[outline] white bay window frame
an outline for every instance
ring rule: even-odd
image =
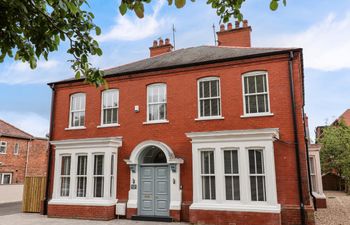
[[[266,129],[242,130],[203,132],[195,132],[186,134],[192,141],[193,193],[193,202],[189,209],[208,210],[238,211],[255,212],[261,212],[280,213],[280,206],[277,201],[277,194],[273,142],[279,135],[278,129],[272,128]],[[266,179],[266,201],[251,201],[249,165],[249,157],[248,153],[249,149],[258,149],[264,151],[264,160]],[[202,198],[202,185],[200,173],[201,164],[200,153],[202,149],[214,149],[216,200],[206,200]],[[226,200],[225,183],[224,156],[224,151],[229,149],[238,151],[238,168],[240,192],[240,200]]]
[[[109,138],[101,138],[81,139],[57,141],[52,141],[51,144],[55,146],[55,170],[54,181],[53,196],[49,203],[54,205],[59,204],[102,206],[107,206],[114,205],[117,201],[115,194],[116,190],[112,190],[112,196],[110,188],[112,187],[116,189],[116,184],[110,186],[111,176],[114,176],[112,180],[116,181],[117,152],[119,147],[122,145],[121,137],[111,137]],[[60,195],[60,191],[61,183],[60,179],[61,165],[61,156],[71,155],[70,189],[69,196],[65,197]],[[94,156],[104,154],[103,176],[104,180],[103,191],[103,197],[94,197]],[[87,155],[87,173],[86,197],[77,197],[77,170],[78,156]],[[111,160],[113,154],[114,156],[114,165],[111,165],[112,160]],[[114,167],[114,175],[111,174],[111,168]]]
[[[271,111],[270,100],[270,98],[268,72],[266,71],[251,71],[253,72],[249,72],[242,74],[242,86],[243,106],[243,113],[242,118],[247,117],[271,116],[274,115]],[[268,96],[266,98],[268,110],[265,111],[267,112],[259,112],[253,113],[247,112],[246,103],[247,105],[246,98],[246,97],[251,95],[256,96],[260,95],[264,95]],[[246,93],[245,84],[245,78],[260,76],[261,75],[265,76],[265,81],[266,91],[253,93]],[[258,112],[258,100],[256,100],[256,104],[257,110]],[[257,85],[255,82],[255,87],[257,90]]]

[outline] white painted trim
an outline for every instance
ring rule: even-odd
[[[221,116],[213,116],[211,117],[205,117],[195,118],[195,121],[199,121],[212,120],[222,120],[225,118]]]
[[[66,130],[83,130],[87,128],[84,126],[78,126],[76,127],[70,127],[64,129]]]
[[[250,212],[271,213],[280,213],[281,209],[280,205],[271,205],[273,206],[267,205],[252,205],[232,204],[226,204],[206,203],[193,203],[190,207],[190,209],[195,210],[200,210],[221,211],[229,211],[246,212]]]
[[[222,103],[221,86],[220,77],[218,76],[209,76],[207,77],[199,78],[197,81],[197,118],[194,120],[210,120],[210,119],[215,117],[220,118],[218,117],[225,118],[221,116],[224,114],[222,112]],[[206,116],[208,117],[202,116],[200,114],[200,82],[207,81],[212,81],[214,80],[218,80],[219,89],[220,107],[220,115],[216,116]]]
[[[12,183],[12,173],[4,172],[0,172],[0,176],[1,174],[0,179],[0,184],[3,185],[11,185]],[[6,175],[10,175],[10,177],[9,184],[4,184],[4,176]]]
[[[242,76],[242,88],[243,106],[243,114],[241,117],[241,118],[250,117],[255,117],[255,116],[252,115],[257,115],[256,117],[260,116],[271,116],[271,114],[274,115],[271,112],[270,99],[269,85],[268,76],[268,72],[266,71],[253,71],[251,72],[243,73]],[[265,75],[266,77],[266,87],[268,103],[268,108],[269,108],[268,112],[260,113],[248,113],[246,112],[245,91],[244,78],[247,77],[253,76],[257,76],[258,75]]]
[[[153,121],[149,121],[143,122],[144,125],[159,124],[169,123],[169,121],[167,120],[151,120]]]
[[[120,127],[120,124],[116,123],[117,124],[108,124],[98,125],[97,128],[107,128],[116,127]]]
[[[239,117],[243,118],[246,118],[259,117],[273,116],[275,114],[271,113],[254,113],[252,114],[248,114],[242,115]]]

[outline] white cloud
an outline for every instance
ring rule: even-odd
[[[0,111],[0,118],[9,123],[30,134],[34,136],[41,137],[45,137],[46,135],[49,131],[49,120],[36,113],[32,112],[22,112],[22,113],[11,111]]]
[[[153,13],[150,15],[145,15],[143,19],[140,19],[134,16],[132,18],[126,15],[122,16],[120,15],[116,17],[115,21],[115,25],[111,27],[110,31],[105,34],[103,34],[99,37],[95,37],[102,42],[118,40],[129,41],[141,40],[145,38],[149,37],[157,33],[160,33],[161,29],[165,27],[170,24],[171,24],[171,19],[159,18],[159,12],[162,8],[165,2],[164,0],[159,0],[153,8]]]
[[[13,62],[6,64],[2,65],[3,68],[0,72],[0,83],[13,84],[26,84],[45,83],[58,80],[64,79],[68,76],[72,74],[69,67],[68,63],[61,62],[57,60],[49,60],[47,61],[38,61],[36,69],[32,70],[28,63],[17,62]]]
[[[302,32],[291,34],[285,34],[281,36],[277,35],[266,40],[262,40],[259,44],[279,47],[283,46],[290,47],[302,47],[304,51],[305,67],[315,69],[326,71],[333,71],[343,69],[350,68],[350,61],[349,57],[350,47],[350,11],[342,18],[340,18],[331,13],[322,21],[309,27],[309,28]]]

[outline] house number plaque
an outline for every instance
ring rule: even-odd
[[[137,185],[135,184],[131,184],[131,189],[137,189]]]

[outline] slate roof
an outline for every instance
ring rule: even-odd
[[[168,69],[212,63],[224,61],[228,61],[272,55],[284,53],[294,50],[301,50],[298,48],[258,48],[215,46],[200,46],[196,47],[193,47],[177,50],[167,53],[138,61],[104,70],[106,77],[113,76],[132,74]],[[49,84],[61,83],[65,83],[78,80],[72,78],[64,80],[50,83]]]
[[[31,135],[10,124],[0,119],[0,137],[2,136],[6,137],[10,137],[26,139],[31,139],[35,138]]]

